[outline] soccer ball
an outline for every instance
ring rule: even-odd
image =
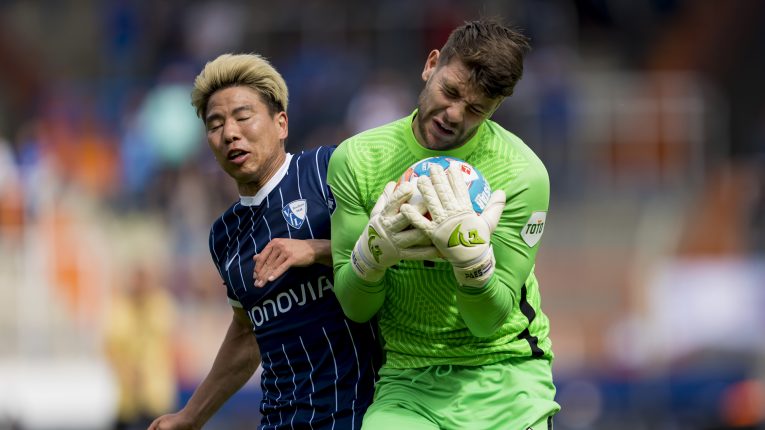
[[[436,156],[420,160],[405,170],[397,182],[397,186],[403,182],[407,181],[415,185],[415,189],[414,193],[410,199],[410,204],[417,204],[422,200],[422,196],[416,186],[416,181],[419,176],[429,176],[431,163],[436,163],[441,165],[445,171],[452,165],[457,164],[467,185],[473,208],[477,213],[481,213],[485,208],[491,194],[491,188],[483,175],[474,167],[465,161],[458,158],[447,156]]]

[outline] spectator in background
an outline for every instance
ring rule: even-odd
[[[192,92],[192,103],[206,127],[208,144],[220,166],[236,183],[240,197],[212,226],[208,243],[212,258],[225,286],[233,317],[212,368],[185,406],[179,412],[158,417],[151,425],[150,430],[200,429],[235,392],[252,377],[258,365],[262,364],[261,385],[263,393],[260,428],[359,429],[363,415],[371,401],[380,358],[375,323],[354,323],[345,317],[334,294],[329,239],[330,214],[334,209],[334,201],[325,183],[327,165],[334,148],[323,146],[294,155],[286,153],[288,91],[282,76],[263,58],[254,54],[235,55],[225,54],[208,63],[196,78]]]
[[[388,69],[382,69],[375,73],[372,77],[354,96],[349,103],[346,114],[346,123],[350,131],[355,134],[385,124],[411,112],[411,107],[414,101],[402,80],[395,71]]]
[[[3,246],[3,241],[12,238],[18,240],[20,236],[23,219],[22,195],[21,188],[20,173],[15,159],[15,155],[8,141],[0,136],[0,246]]]
[[[176,406],[176,375],[173,356],[173,330],[176,312],[172,298],[156,278],[156,274],[147,263],[139,263],[129,269],[125,287],[116,294],[109,312],[105,338],[107,355],[117,379],[119,391],[118,415],[114,430],[145,429],[153,417],[171,410]]]

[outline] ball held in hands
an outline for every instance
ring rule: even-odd
[[[438,164],[430,164],[429,176],[420,176],[417,181],[418,188],[423,197],[424,203],[420,208],[410,204],[401,205],[400,210],[416,229],[425,232],[441,255],[452,264],[457,282],[464,286],[481,288],[488,282],[494,271],[495,261],[490,241],[491,235],[496,228],[505,205],[506,196],[502,190],[491,193],[482,213],[477,213],[473,207],[473,199],[464,180],[461,166],[453,165],[446,171]],[[426,210],[431,217],[422,216]]]
[[[447,156],[436,156],[423,159],[415,163],[408,168],[403,173],[396,184],[397,189],[403,182],[409,182],[416,186],[418,176],[430,176],[430,169],[431,165],[436,164],[440,165],[444,170],[448,170],[452,166],[456,167],[460,171],[467,186],[473,209],[477,213],[481,213],[486,207],[489,201],[491,194],[491,188],[488,182],[482,174],[474,167],[465,161],[455,157]],[[419,189],[415,186],[414,191],[408,203],[413,206],[425,210],[423,199]],[[430,214],[425,212],[423,215],[430,219]]]

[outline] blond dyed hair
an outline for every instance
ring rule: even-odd
[[[194,86],[191,93],[191,103],[194,107],[198,117],[204,121],[209,99],[215,92],[229,87],[242,86],[248,87],[258,92],[267,106],[272,116],[282,111],[286,112],[288,104],[288,91],[285,81],[278,71],[263,57],[257,54],[223,54],[206,64],[204,68],[194,80]]]

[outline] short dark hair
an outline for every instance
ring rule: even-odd
[[[439,66],[448,64],[455,57],[464,63],[471,72],[470,80],[475,84],[490,98],[506,97],[511,95],[517,82],[521,79],[523,71],[523,58],[530,49],[529,39],[518,30],[506,26],[494,19],[485,19],[466,22],[461,26],[453,30],[441,50],[439,61]]]

